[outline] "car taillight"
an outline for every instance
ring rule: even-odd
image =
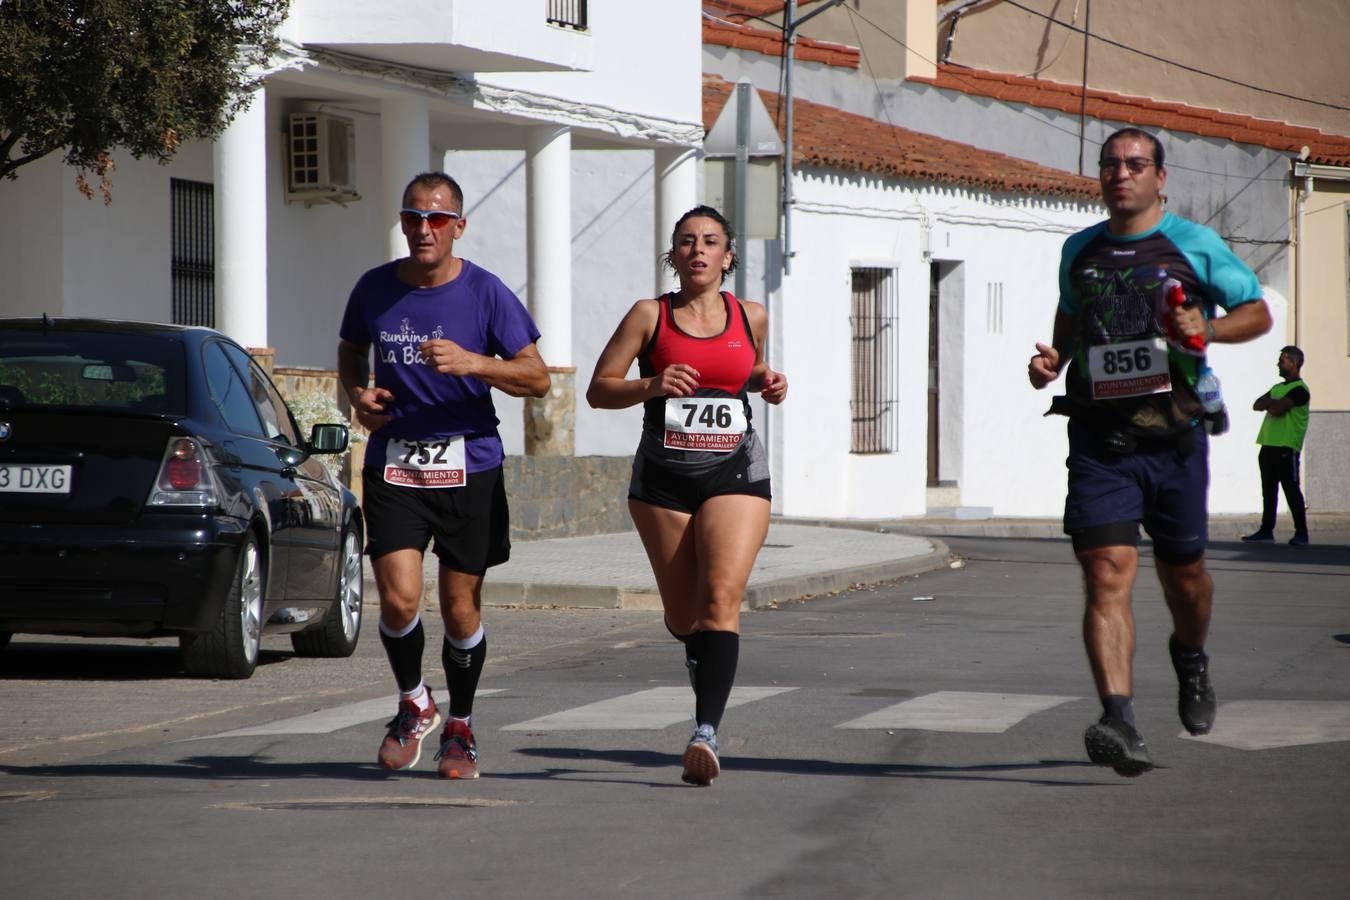
[[[189,441],[179,441],[172,451],[172,456],[165,461],[164,468],[165,475],[170,486],[177,490],[189,490],[199,485],[204,469],[200,460],[195,453],[195,449]]]
[[[204,451],[195,439],[184,437],[174,437],[169,439],[162,462],[148,501],[151,506],[174,506],[179,505],[206,506],[215,504],[217,497],[214,484]]]

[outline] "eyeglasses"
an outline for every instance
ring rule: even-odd
[[[1148,167],[1155,164],[1154,160],[1144,157],[1130,157],[1126,158],[1112,157],[1103,157],[1100,161],[1100,169],[1103,174],[1115,172],[1121,164],[1125,165],[1131,174],[1140,174]]]
[[[424,219],[432,229],[439,230],[448,226],[451,222],[463,218],[460,214],[454,212],[438,210],[421,210],[403,207],[400,211],[400,219],[403,226],[408,229],[416,229]]]

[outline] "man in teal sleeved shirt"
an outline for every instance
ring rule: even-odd
[[[1151,769],[1152,761],[1135,725],[1132,704],[1132,663],[1135,639],[1131,597],[1138,566],[1138,530],[1141,523],[1153,540],[1155,565],[1174,624],[1168,647],[1179,679],[1179,716],[1192,735],[1209,732],[1217,709],[1204,648],[1210,619],[1214,583],[1206,571],[1208,452],[1205,413],[1194,388],[1208,343],[1243,343],[1268,331],[1272,323],[1257,279],[1213,231],[1166,211],[1161,193],[1166,183],[1163,146],[1154,136],[1130,127],[1114,133],[1101,147],[1100,183],[1109,218],[1067,239],[1060,266],[1060,297],[1052,345],[1037,344],[1027,377],[1038,390],[1055,380],[1070,361],[1066,393],[1051,409],[1069,416],[1068,487],[1064,523],[1084,575],[1086,602],[1082,633],[1104,714],[1083,736],[1091,760],[1130,777]],[[1186,303],[1173,307],[1165,301],[1178,291]]]

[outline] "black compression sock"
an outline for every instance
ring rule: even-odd
[[[696,701],[695,719],[698,725],[709,724],[715,729],[719,727],[732,689],[738,664],[739,646],[739,634],[732,632],[711,631],[702,633],[703,639],[694,674]]]
[[[478,682],[485,663],[487,643],[485,633],[480,632],[481,637],[473,647],[461,649],[455,647],[448,637],[443,640],[442,659],[447,678],[447,684],[450,697],[450,715],[459,718],[471,717]]]
[[[384,647],[399,689],[405,694],[417,689],[422,682],[422,661],[425,639],[425,632],[419,615],[412,628],[402,635],[394,636],[387,633],[382,621],[378,629],[381,641]]]

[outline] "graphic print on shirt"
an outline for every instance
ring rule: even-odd
[[[1086,313],[1084,319],[1086,359],[1093,400],[1134,397],[1171,391],[1171,380],[1166,343],[1162,336],[1156,311],[1157,300],[1166,276],[1166,269],[1156,269],[1154,276],[1127,268],[1104,273],[1095,267],[1089,267],[1077,273]]]
[[[439,324],[428,334],[420,334],[412,327],[409,317],[404,317],[401,321],[401,328],[399,332],[380,331],[378,337],[381,360],[387,364],[421,365],[426,366],[427,362],[419,352],[419,346],[428,340],[441,339],[445,333],[444,327]]]

